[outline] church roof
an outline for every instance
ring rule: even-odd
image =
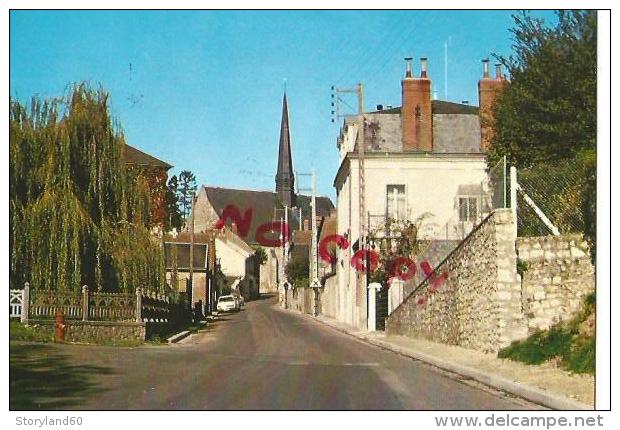
[[[283,215],[282,205],[276,192],[214,187],[205,187],[207,199],[219,216],[228,205],[235,205],[240,211],[242,216],[247,209],[252,209],[252,219],[248,233],[244,240],[249,244],[257,244],[255,237],[256,230],[262,224],[280,220]],[[329,197],[317,196],[317,216],[327,217],[335,212],[335,208]],[[296,195],[297,205],[302,207],[302,219],[309,219],[311,197],[306,195]],[[299,228],[299,209],[289,210],[289,222],[291,231]],[[228,220],[227,225],[232,221]]]
[[[288,174],[288,173],[292,174],[293,170],[291,148],[289,123],[287,98],[285,93],[283,97],[282,113],[280,133],[279,146],[277,173],[278,178],[282,173]]]

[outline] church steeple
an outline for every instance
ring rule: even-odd
[[[295,206],[294,181],[294,175],[293,171],[291,150],[288,111],[286,92],[283,97],[281,125],[279,144],[278,164],[276,178],[276,191],[280,200],[283,205],[290,207]]]

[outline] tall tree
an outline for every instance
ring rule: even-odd
[[[496,106],[496,132],[489,154],[492,160],[507,154],[510,163],[519,167],[527,167],[539,162],[571,159],[582,151],[594,151],[596,146],[596,114],[597,20],[595,11],[566,10],[557,12],[557,25],[549,26],[544,20],[531,17],[526,11],[512,16],[516,25],[511,31],[514,37],[513,52],[510,56],[496,56],[499,61],[504,64],[510,74],[510,84],[505,87]]]
[[[102,90],[95,91],[83,85],[77,85],[67,98],[50,101],[33,100],[29,109],[14,100],[10,100],[10,221],[10,283],[16,287],[28,280],[37,289],[79,290],[83,283],[100,290],[129,290],[139,286],[162,289],[165,281],[162,254],[158,244],[150,234],[149,185],[144,179],[127,171],[123,158],[124,138],[109,116],[108,105],[109,95]]]
[[[495,56],[509,71],[510,81],[499,97],[495,108],[496,132],[489,151],[489,157],[492,162],[505,154],[511,164],[521,168],[533,167],[527,173],[538,179],[539,203],[546,205],[543,209],[560,221],[568,215],[577,215],[577,230],[583,232],[591,247],[591,256],[595,256],[596,216],[596,154],[597,22],[596,11],[580,10],[557,11],[557,23],[553,26],[524,12],[513,16],[516,25],[511,31],[514,37],[513,54],[509,56]]]
[[[186,222],[191,211],[192,200],[197,188],[195,175],[190,171],[184,170],[179,174],[178,181],[178,189],[179,201],[181,208],[181,212],[183,217]]]
[[[177,176],[173,175],[168,181],[166,193],[166,201],[167,217],[165,225],[166,230],[170,230],[173,228],[180,229],[183,225],[183,219],[179,203],[178,194],[179,196],[179,185]]]

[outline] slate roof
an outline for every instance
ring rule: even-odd
[[[123,150],[123,156],[126,164],[129,164],[145,166],[162,167],[167,170],[173,167],[173,166],[131,146],[126,144]]]
[[[479,109],[477,106],[440,100],[431,100],[431,108],[433,114],[462,114],[477,115]],[[368,113],[383,114],[401,114],[401,106],[395,107],[378,111],[370,112]]]
[[[453,154],[480,153],[480,127],[478,115],[478,107],[469,105],[438,100],[431,100],[433,116],[433,153]],[[366,151],[371,152],[403,152],[402,143],[401,107],[397,107],[373,112],[366,113],[367,123],[364,134]]]
[[[248,233],[244,240],[249,244],[256,244],[255,235],[257,228],[263,224],[279,220],[283,213],[282,209],[274,210],[276,208],[282,208],[276,192],[213,187],[205,187],[207,199],[219,216],[225,207],[231,204],[236,206],[242,214],[248,209],[252,208],[252,219]],[[329,198],[324,196],[317,196],[317,216],[325,217],[329,216],[335,212],[335,207]],[[311,197],[304,195],[296,195],[297,205],[302,207],[302,218],[308,219],[310,214],[310,205]],[[290,210],[289,215],[290,230],[299,230],[299,210]],[[226,223],[230,226],[231,220]]]

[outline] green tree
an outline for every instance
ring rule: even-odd
[[[178,199],[179,189],[178,179],[176,175],[173,175],[168,182],[166,192],[166,201],[167,217],[165,227],[168,231],[175,227],[178,231],[183,225],[183,219]]]
[[[264,249],[265,248],[259,247],[255,250],[254,257],[259,265],[262,265],[266,263],[267,259],[267,255]]]
[[[178,181],[178,199],[184,221],[186,222],[191,212],[192,200],[197,188],[195,175],[190,171],[184,170],[179,174]]]
[[[293,255],[285,268],[285,272],[289,282],[291,282],[295,288],[307,287],[309,284],[308,280],[309,278],[309,259],[307,256],[299,255]]]
[[[513,15],[515,26],[511,31],[514,37],[513,55],[496,57],[508,70],[510,81],[503,90],[495,107],[495,134],[489,150],[489,160],[492,164],[505,154],[510,164],[520,168],[530,168],[533,175],[545,176],[547,183],[560,182],[570,184],[568,191],[580,190],[578,195],[551,195],[552,191],[546,188],[538,190],[550,206],[553,201],[565,206],[548,207],[549,216],[554,217],[574,211],[580,211],[583,222],[580,227],[590,244],[592,257],[595,255],[596,215],[596,142],[597,28],[596,11],[565,10],[557,12],[557,24],[551,25],[541,19],[532,18],[527,12]],[[558,172],[562,176],[552,177],[552,171]]]
[[[9,128],[10,132],[10,190],[9,194],[10,216],[10,284],[17,287],[28,281],[36,289],[78,290],[84,283],[95,289],[111,291],[134,289],[137,285],[161,290],[165,282],[162,253],[157,241],[150,233],[150,189],[145,178],[127,170],[123,157],[124,137],[110,117],[108,107],[109,94],[100,89],[95,91],[82,84],[74,87],[68,97],[44,101],[34,98],[28,108],[14,100],[10,100]]]
[[[510,56],[496,56],[506,67],[510,76],[510,83],[503,90],[495,109],[496,131],[489,153],[492,161],[506,155],[511,164],[520,167],[528,167],[538,162],[573,159],[579,152],[596,150],[596,117],[597,23],[595,11],[557,11],[557,25],[549,26],[544,20],[531,17],[526,11],[513,16],[516,25],[511,31],[514,37],[513,52]]]

